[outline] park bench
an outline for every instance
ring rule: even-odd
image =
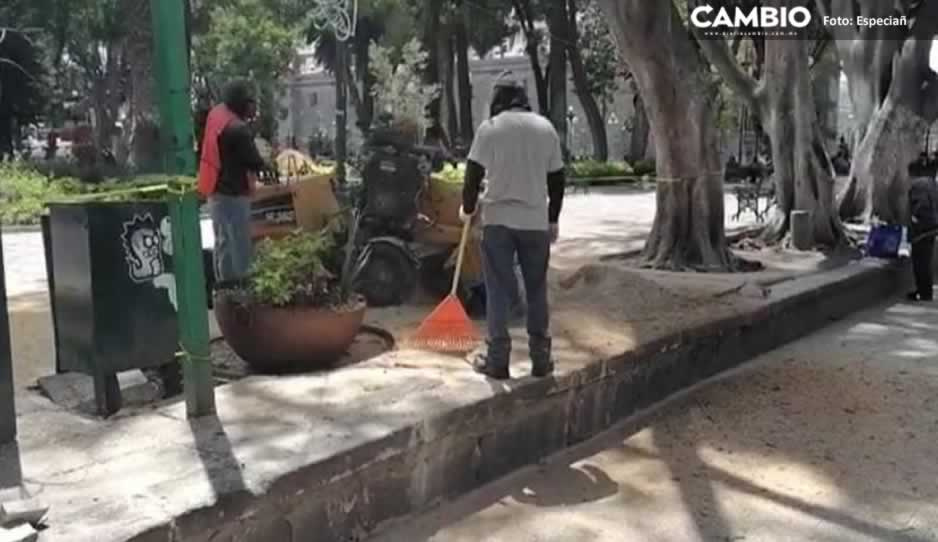
[[[768,172],[758,167],[753,166],[739,169],[746,175],[738,179],[734,190],[737,201],[737,211],[734,217],[734,221],[738,221],[745,212],[750,211],[755,215],[757,222],[764,223],[769,212],[775,204],[774,186],[771,182]],[[761,204],[764,199],[766,201],[765,205]]]

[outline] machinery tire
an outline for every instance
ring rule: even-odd
[[[443,252],[425,257],[421,260],[420,273],[420,283],[423,288],[431,298],[441,300],[450,293],[453,272],[452,269],[446,270],[444,266],[449,257],[449,252]]]
[[[416,292],[418,273],[415,263],[400,247],[385,243],[380,243],[371,247],[365,263],[356,277],[353,286],[354,290],[363,295],[370,307],[385,307],[399,305],[409,301]]]

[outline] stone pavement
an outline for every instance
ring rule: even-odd
[[[563,270],[581,264],[584,259],[595,259],[604,254],[640,249],[653,221],[655,208],[655,196],[654,191],[612,187],[614,188],[593,188],[589,194],[568,194],[565,199],[561,228],[561,240],[554,249],[552,265]],[[41,233],[35,232],[3,233],[3,243],[7,290],[10,304],[15,379],[17,386],[21,388],[33,385],[39,377],[53,373],[51,317],[48,305],[44,252]],[[735,228],[751,224],[754,217],[746,215],[743,223],[730,220],[737,207],[733,195],[726,195],[727,228]],[[202,221],[203,246],[210,247],[213,239],[210,222]]]
[[[557,374],[549,379],[518,378],[506,383],[489,382],[473,373],[460,359],[412,351],[396,351],[335,371],[286,377],[251,377],[217,389],[218,416],[188,421],[181,403],[160,405],[150,410],[99,421],[68,412],[25,390],[18,392],[19,445],[0,448],[0,481],[21,479],[30,493],[51,507],[41,542],[191,542],[208,540],[253,542],[317,540],[323,542],[361,540],[386,521],[421,511],[442,499],[452,499],[608,428],[610,424],[683,388],[887,295],[898,284],[895,266],[865,260],[775,285],[771,298],[756,297],[708,306],[701,320],[681,326],[650,329],[613,346],[603,335],[592,343],[579,336],[555,335]],[[642,321],[604,320],[619,336],[641,328]],[[684,273],[673,280],[690,280]]]
[[[655,208],[655,195],[653,191],[624,188],[593,188],[589,194],[568,194],[565,199],[561,228],[561,239],[555,251],[560,255],[581,257],[585,255],[594,258],[603,253],[622,251],[641,247],[653,221]],[[41,234],[37,232],[3,233],[4,252],[8,297],[14,297],[29,293],[44,292],[47,288],[45,281],[45,261]],[[727,227],[735,227],[750,223],[754,218],[750,215],[744,216],[744,223],[730,220],[736,209],[735,196],[726,195]],[[206,220],[203,224],[203,245],[210,247],[212,239],[210,224]]]
[[[938,464],[935,460],[938,431],[938,305],[914,305],[894,301],[856,315],[759,358],[745,368],[696,389],[581,446],[555,456],[540,466],[528,468],[373,540],[377,542],[466,542],[825,541],[938,541]]]

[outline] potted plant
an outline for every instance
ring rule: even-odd
[[[250,277],[241,283],[221,286],[216,291],[215,314],[224,337],[235,352],[258,372],[273,373],[287,373],[328,368],[338,361],[352,343],[361,328],[366,306],[361,296],[346,294],[340,279],[341,255],[333,227],[318,232],[298,231],[281,238],[263,240],[258,245]]]

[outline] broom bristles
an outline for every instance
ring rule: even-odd
[[[407,342],[416,348],[444,352],[463,352],[472,350],[482,338],[456,296],[448,296],[421,324],[414,336]]]

